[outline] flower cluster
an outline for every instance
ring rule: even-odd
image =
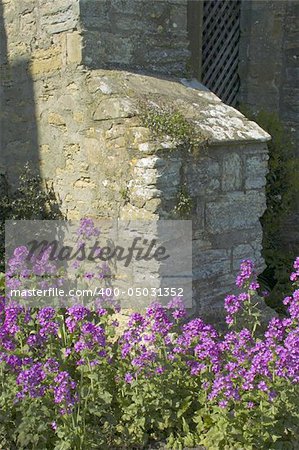
[[[293,268],[295,269],[294,272],[293,271],[290,277],[290,280],[294,282],[299,280],[299,257],[297,257],[294,263]]]
[[[246,283],[252,277],[253,273],[254,266],[252,261],[250,260],[243,260],[241,263],[240,267],[240,271],[236,279],[236,285],[240,288],[241,288],[245,287]]]
[[[97,237],[100,235],[100,231],[96,226],[95,228],[94,222],[92,219],[88,218],[84,218],[80,220],[80,225],[77,231],[78,236],[86,238]]]
[[[72,412],[73,408],[75,404],[78,400],[78,396],[76,393],[76,382],[72,380],[68,372],[66,371],[61,371],[55,376],[54,381],[53,391],[54,397],[54,402],[61,406],[60,413],[64,414]]]
[[[44,382],[47,376],[43,368],[42,363],[36,363],[31,365],[28,369],[21,370],[17,378],[16,382],[21,388],[17,395],[18,398],[20,399],[24,398],[27,393],[31,398],[41,397],[44,396],[47,388]]]
[[[49,307],[28,310],[13,302],[6,303],[4,297],[0,297],[0,367],[5,377],[11,377],[17,390],[12,404],[15,409],[29,399],[36,399],[51,405],[52,415],[49,419],[49,428],[53,434],[63,429],[69,416],[74,424],[82,414],[91,414],[97,401],[103,407],[116,407],[118,411],[108,410],[106,417],[128,417],[130,407],[137,418],[139,407],[145,409],[151,401],[157,406],[162,400],[166,402],[169,395],[175,397],[165,414],[169,421],[182,390],[183,406],[177,416],[191,421],[194,414],[201,410],[210,411],[214,408],[228,414],[230,422],[241,411],[261,412],[262,418],[266,407],[269,414],[281,408],[281,399],[294,391],[293,398],[297,398],[299,382],[299,292],[298,283],[299,261],[297,257],[294,266],[295,271],[291,276],[294,286],[293,293],[284,299],[288,316],[273,318],[263,332],[257,333],[255,323],[258,284],[255,279],[253,263],[249,260],[243,261],[236,282],[237,287],[243,287],[244,291],[226,297],[224,305],[227,314],[226,320],[230,327],[227,332],[221,333],[198,317],[187,319],[187,313],[180,298],[173,298],[166,307],[156,301],[143,312],[135,312],[131,314],[123,331],[119,330],[114,308],[107,308],[100,302],[94,310],[78,304],[66,309],[56,309]],[[24,249],[16,252],[15,271],[20,269],[22,259],[26,253]],[[83,222],[81,231],[86,234],[95,233],[89,222]],[[137,399],[139,391],[146,397],[145,403]],[[236,325],[241,316],[246,318],[245,323]],[[160,388],[161,396],[159,402],[154,398]],[[198,441],[205,432],[200,429],[197,436]],[[195,405],[198,411],[184,412]],[[103,386],[110,391],[103,394]],[[87,427],[84,417],[82,428]],[[128,398],[133,403],[128,406]]]

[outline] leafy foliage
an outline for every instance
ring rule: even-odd
[[[205,137],[201,135],[192,122],[186,119],[180,111],[168,105],[158,105],[151,102],[143,102],[141,105],[141,121],[143,125],[151,130],[154,136],[158,136],[163,137],[168,136],[173,139],[174,139],[178,146],[190,151],[195,147],[203,145],[205,141]]]
[[[180,188],[180,189],[177,196],[177,201],[176,205],[174,209],[174,212],[178,213],[178,214],[181,218],[189,216],[192,210],[193,206],[193,202],[185,184]]]
[[[296,249],[286,245],[286,239],[283,235],[285,222],[292,213],[296,204],[298,204],[299,192],[299,158],[295,156],[294,147],[286,130],[276,114],[264,111],[254,114],[241,108],[242,112],[256,122],[271,135],[272,139],[268,144],[269,152],[268,172],[266,188],[267,208],[261,220],[263,228],[263,254],[267,268],[260,277],[260,282],[264,289],[270,292],[267,302],[279,310],[283,310],[281,298],[288,293],[289,288],[288,275],[292,265],[292,262],[299,248],[299,242]]]

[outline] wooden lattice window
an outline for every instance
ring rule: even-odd
[[[240,22],[241,0],[215,0],[197,1],[191,0],[188,5],[188,23],[190,43],[192,58],[193,75],[197,78],[207,87],[225,102],[231,105],[235,105],[239,88],[238,64],[239,58]]]

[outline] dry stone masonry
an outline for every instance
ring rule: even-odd
[[[109,33],[90,50],[86,53],[86,36],[96,32],[92,21],[99,15],[99,22],[121,12],[121,3],[137,22],[136,10],[128,10],[132,2],[113,1],[114,10],[109,9],[110,2],[93,2],[66,0],[58,2],[2,0],[5,27],[1,29],[7,45],[1,49],[1,59],[3,79],[1,87],[3,109],[1,119],[1,168],[13,179],[28,159],[39,170],[43,178],[53,185],[62,202],[62,207],[69,219],[78,219],[83,216],[158,220],[177,217],[179,200],[182,195],[190,206],[184,217],[193,220],[193,249],[194,295],[197,311],[213,318],[217,317],[224,295],[233,288],[234,278],[241,258],[253,258],[262,267],[261,249],[262,233],[259,220],[265,209],[265,177],[267,170],[267,144],[269,136],[254,123],[249,121],[239,112],[223,103],[213,94],[205,90],[195,90],[176,81],[124,71],[92,68],[93,63],[86,58],[99,61],[101,52],[109,58],[108,49]],[[180,145],[174,137],[153,134],[142,122],[142,109],[145,101],[159,108],[162,104],[180,112],[194,127],[204,144],[191,151]],[[155,14],[161,14],[160,8],[167,6],[166,23],[176,30],[185,1],[155,2]],[[142,18],[152,26],[163,27],[162,19],[155,22],[153,12],[148,11]],[[124,48],[132,50],[127,61],[134,61],[135,50],[127,43]],[[130,25],[125,16],[118,33]],[[155,57],[145,52],[153,62]]]

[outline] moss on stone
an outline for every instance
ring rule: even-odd
[[[174,211],[177,214],[182,218],[184,218],[189,217],[192,211],[193,207],[193,201],[189,193],[185,184],[181,186],[179,191],[177,195],[177,202]]]
[[[174,140],[179,146],[190,150],[204,142],[203,136],[201,136],[195,126],[191,121],[186,119],[184,115],[177,109],[167,105],[159,106],[148,102],[141,105],[141,119],[142,125],[151,130],[154,136],[162,138],[168,136]]]

